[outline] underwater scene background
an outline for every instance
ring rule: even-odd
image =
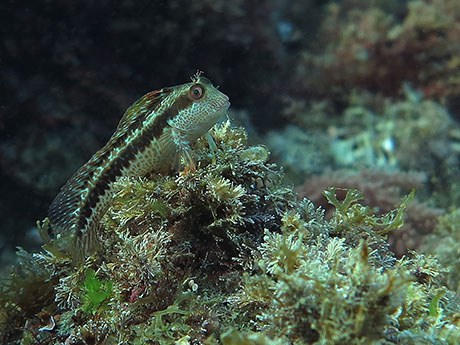
[[[0,343],[5,344],[397,344],[459,344],[460,238],[460,2],[456,0],[379,0],[305,1],[254,0],[89,1],[48,0],[44,1],[3,1],[0,5],[0,264],[3,280],[0,301]],[[216,144],[216,153],[202,137],[193,145],[197,171],[172,171],[118,180],[117,193],[100,224],[100,249],[80,262],[74,260],[45,221],[50,203],[70,176],[109,140],[127,107],[146,92],[188,82],[198,69],[230,98],[229,122],[225,119],[209,132]]]

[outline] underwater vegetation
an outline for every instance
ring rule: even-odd
[[[460,248],[459,244],[460,238],[460,229],[459,225],[460,217],[460,210],[456,207],[439,218],[439,222],[432,233],[424,238],[422,249],[425,252],[435,256],[446,269],[447,274],[445,278],[447,286],[458,294],[460,291],[460,265],[459,254]]]
[[[37,227],[45,243],[42,252],[30,255],[19,249],[21,265],[1,284],[0,305],[0,343],[5,344],[175,344],[181,345],[344,344],[458,344],[460,340],[460,310],[455,293],[456,286],[446,267],[433,256],[415,253],[397,260],[386,241],[387,233],[397,231],[403,224],[404,213],[414,195],[412,190],[387,212],[376,215],[373,209],[358,203],[364,195],[358,190],[330,188],[323,193],[333,209],[327,220],[324,211],[307,199],[297,202],[295,192],[283,184],[281,168],[268,161],[269,153],[264,146],[248,146],[246,132],[225,122],[209,131],[218,147],[214,155],[203,137],[193,147],[197,157],[197,170],[165,174],[154,173],[142,178],[124,178],[117,182],[115,197],[100,224],[101,247],[81,264],[73,263],[70,253],[60,250],[59,239],[48,237],[48,221],[41,222]],[[453,233],[449,224],[456,219],[446,218],[440,224],[444,230]]]
[[[24,234],[41,215],[66,178],[106,141],[118,117],[130,101],[153,85],[166,85],[199,68],[204,68],[225,86],[232,98],[234,108],[249,115],[260,137],[268,130],[290,128],[287,137],[284,132],[263,141],[274,154],[289,158],[288,162],[280,162],[289,178],[293,169],[297,176],[294,183],[301,184],[310,173],[321,174],[327,168],[335,170],[338,165],[355,167],[362,163],[417,165],[416,154],[402,159],[393,155],[391,138],[384,136],[372,141],[370,126],[359,136],[359,126],[346,126],[339,120],[345,116],[352,121],[376,119],[385,112],[351,98],[370,92],[375,103],[383,96],[388,103],[404,102],[406,96],[401,87],[406,83],[423,94],[423,100],[436,103],[428,110],[443,117],[441,106],[446,105],[455,119],[458,107],[459,4],[457,0],[394,1],[390,0],[293,1],[287,2],[272,0],[227,2],[223,0],[154,2],[144,1],[81,0],[81,7],[68,0],[48,0],[46,6],[30,5],[25,12],[17,2],[0,3],[0,17],[7,28],[0,43],[3,53],[2,115],[0,119],[0,175],[4,190],[15,199],[0,200],[0,213],[4,230],[0,235],[0,247],[4,254],[20,242],[28,248],[38,243]],[[446,126],[436,133],[430,132],[429,150],[422,158],[431,167],[441,165],[442,176],[435,176],[437,199],[446,208],[459,189],[442,188],[459,176],[455,168],[455,150],[449,155],[452,127]],[[417,146],[423,144],[423,137],[411,132],[412,127],[407,127],[398,138],[418,153]],[[33,199],[28,214],[21,212],[24,194]],[[319,121],[335,123],[328,132],[315,126]],[[397,131],[382,127],[379,135]],[[10,255],[3,254],[1,259],[11,262]],[[293,113],[303,113],[301,122]],[[354,162],[352,154],[357,154],[360,161]],[[449,140],[440,140],[447,131]],[[282,140],[297,139],[288,145]],[[328,150],[332,140],[335,151]],[[308,149],[298,150],[303,143]]]
[[[427,96],[437,99],[450,99],[458,102],[460,87],[458,74],[460,46],[460,5],[456,0],[378,1],[345,0],[328,4],[318,37],[320,42],[313,51],[304,51],[303,62],[298,64],[298,76],[306,91],[316,94],[331,93],[342,96],[348,94],[351,89],[358,88],[382,94],[396,96],[404,82],[410,81]]]
[[[203,138],[193,147],[197,157],[197,170],[118,180],[115,196],[100,223],[101,246],[83,262],[76,264],[57,238],[50,238],[48,220],[39,223],[38,231],[45,244],[42,252],[31,254],[18,249],[19,266],[0,284],[0,344],[134,344],[223,345],[262,344],[459,344],[459,212],[454,206],[460,202],[458,127],[460,8],[457,0],[382,1],[346,0],[320,5],[313,1],[284,4],[280,2],[168,1],[160,8],[138,6],[139,2],[128,0],[108,17],[103,10],[113,7],[110,1],[84,2],[85,16],[73,16],[74,2],[47,1],[48,6],[18,11],[8,23],[22,33],[20,41],[13,36],[1,41],[8,67],[3,90],[8,117],[1,117],[0,163],[2,179],[10,190],[32,191],[43,199],[50,198],[66,173],[56,167],[76,165],[97,146],[126,101],[146,87],[190,72],[190,61],[200,61],[230,89],[241,114],[253,117],[255,129],[267,146],[248,146],[245,131],[225,123],[210,131],[218,147],[214,155]],[[14,209],[9,200],[0,206],[11,235],[16,221],[3,206]],[[70,38],[64,30],[55,30],[55,24],[75,30]],[[282,180],[284,174],[300,195]],[[37,55],[52,55],[38,64]],[[87,118],[96,119],[87,129]],[[7,241],[0,237],[2,252]],[[36,70],[53,72],[36,75]]]
[[[432,231],[440,214],[460,201],[459,166],[460,148],[458,144],[460,128],[454,114],[449,111],[437,101],[428,98],[408,84],[404,84],[402,90],[404,98],[396,99],[376,95],[368,92],[352,92],[345,108],[340,111],[335,109],[331,100],[310,103],[292,100],[284,115],[296,125],[291,125],[280,131],[272,131],[266,135],[266,142],[273,154],[274,160],[284,167],[288,180],[297,185],[297,190],[302,197],[307,196],[316,204],[328,208],[327,204],[321,192],[330,186],[358,189],[366,193],[366,204],[387,212],[396,202],[402,193],[408,193],[413,186],[417,188],[417,202],[410,206],[407,213],[408,221],[404,232],[390,233],[390,239],[398,256],[407,253],[407,249],[416,249],[420,245],[423,235]]]
[[[324,209],[326,213],[326,218],[332,217],[334,209],[322,192],[332,186],[343,188],[337,191],[338,197],[343,198],[347,189],[356,189],[363,193],[364,199],[359,202],[369,207],[378,215],[389,212],[399,201],[401,195],[409,193],[412,188],[417,189],[417,195],[426,194],[426,174],[419,172],[386,172],[367,170],[356,173],[340,170],[333,172],[329,172],[309,177],[304,181],[303,185],[296,188],[300,200],[307,197],[316,205]],[[391,250],[397,257],[401,257],[411,250],[419,249],[421,244],[424,240],[424,235],[432,233],[440,217],[445,211],[426,202],[420,202],[419,198],[413,200],[408,206],[404,214],[405,222],[399,231],[393,231],[388,234],[388,240]]]
[[[266,141],[276,161],[285,168],[287,179],[296,185],[301,196],[310,198],[317,206],[329,207],[321,192],[331,186],[357,189],[366,193],[365,204],[385,213],[395,204],[402,193],[408,193],[412,187],[417,187],[417,201],[410,206],[406,214],[407,220],[404,231],[389,234],[392,250],[399,256],[406,254],[409,249],[418,249],[424,235],[432,232],[437,222],[437,217],[460,201],[459,166],[460,152],[458,142],[460,131],[455,113],[449,111],[439,102],[429,98],[406,82],[402,87],[400,98],[396,99],[366,92],[352,91],[346,105],[342,110],[336,109],[331,100],[307,102],[291,100],[290,106],[284,110],[284,115],[296,125],[291,125],[280,131],[272,131],[266,135]]]
[[[398,170],[407,171],[421,171],[430,176],[437,176],[437,180],[446,180],[459,163],[458,156],[460,152],[457,142],[460,132],[460,128],[447,109],[438,102],[428,98],[407,83],[401,88],[402,98],[396,100],[392,98],[379,96],[368,92],[353,91],[347,100],[347,106],[339,111],[335,110],[330,100],[309,103],[291,100],[290,106],[284,110],[284,115],[297,126],[287,126],[283,131],[271,132],[267,135],[267,141],[273,144],[274,153],[286,168],[298,175],[318,174],[331,169],[346,169],[352,171],[358,171],[364,169],[373,169],[393,172]],[[296,154],[303,148],[309,148],[299,164]]]

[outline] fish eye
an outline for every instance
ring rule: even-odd
[[[190,97],[195,100],[199,100],[203,96],[204,92],[204,90],[202,86],[198,84],[192,85],[189,91]]]

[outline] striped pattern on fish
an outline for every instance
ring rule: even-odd
[[[113,184],[120,178],[126,176],[142,176],[153,171],[164,171],[171,168],[175,163],[175,157],[181,157],[187,165],[193,165],[192,153],[189,145],[203,135],[221,118],[230,105],[228,97],[214,87],[208,79],[197,74],[190,83],[165,88],[147,93],[127,109],[116,130],[106,145],[92,156],[67,182],[61,189],[49,208],[49,217],[52,229],[59,241],[61,247],[71,252],[75,259],[81,259],[97,247],[97,227],[114,194]]]

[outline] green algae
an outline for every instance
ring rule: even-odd
[[[401,228],[404,224],[403,216],[408,204],[415,198],[415,190],[413,189],[408,195],[404,197],[399,207],[381,216],[374,216],[372,211],[368,207],[358,204],[357,202],[363,199],[363,195],[360,191],[352,189],[346,190],[346,192],[344,200],[340,202],[336,196],[336,188],[331,187],[326,190],[323,193],[327,199],[337,210],[336,217],[338,223],[337,227],[343,227],[346,232],[347,227],[358,227],[364,225],[369,226],[377,232],[377,234],[382,235],[386,234],[391,231]]]
[[[85,279],[83,283],[84,289],[83,303],[82,310],[94,314],[99,310],[108,299],[112,292],[113,285],[110,281],[106,281],[100,280],[96,277],[96,273],[93,269],[89,268],[85,272]]]
[[[221,344],[228,345],[251,344],[374,344],[459,343],[459,309],[454,293],[446,284],[446,271],[434,257],[414,253],[411,257],[397,260],[388,248],[384,234],[401,226],[405,209],[413,195],[412,191],[394,210],[383,216],[374,215],[372,210],[357,203],[362,196],[357,190],[345,191],[345,198],[340,202],[333,189],[325,192],[337,211],[327,220],[323,211],[306,199],[298,203],[292,190],[282,184],[282,173],[279,167],[267,161],[268,153],[263,146],[247,147],[245,130],[230,127],[227,122],[210,130],[217,147],[213,156],[205,139],[199,139],[194,148],[197,158],[197,170],[162,175],[153,173],[143,178],[125,178],[116,183],[117,193],[101,222],[99,250],[82,264],[73,265],[68,253],[58,251],[57,240],[47,237],[46,224],[40,231],[46,243],[44,252],[32,255],[20,254],[38,276],[24,276],[24,284],[34,284],[44,297],[33,301],[30,294],[37,294],[37,290],[27,292],[20,298],[14,295],[15,288],[12,284],[1,287],[7,293],[1,298],[0,333],[4,344],[19,342],[30,344],[50,343],[91,344]],[[52,329],[43,331],[43,322],[52,318],[56,323]],[[17,332],[6,332],[13,324]]]

